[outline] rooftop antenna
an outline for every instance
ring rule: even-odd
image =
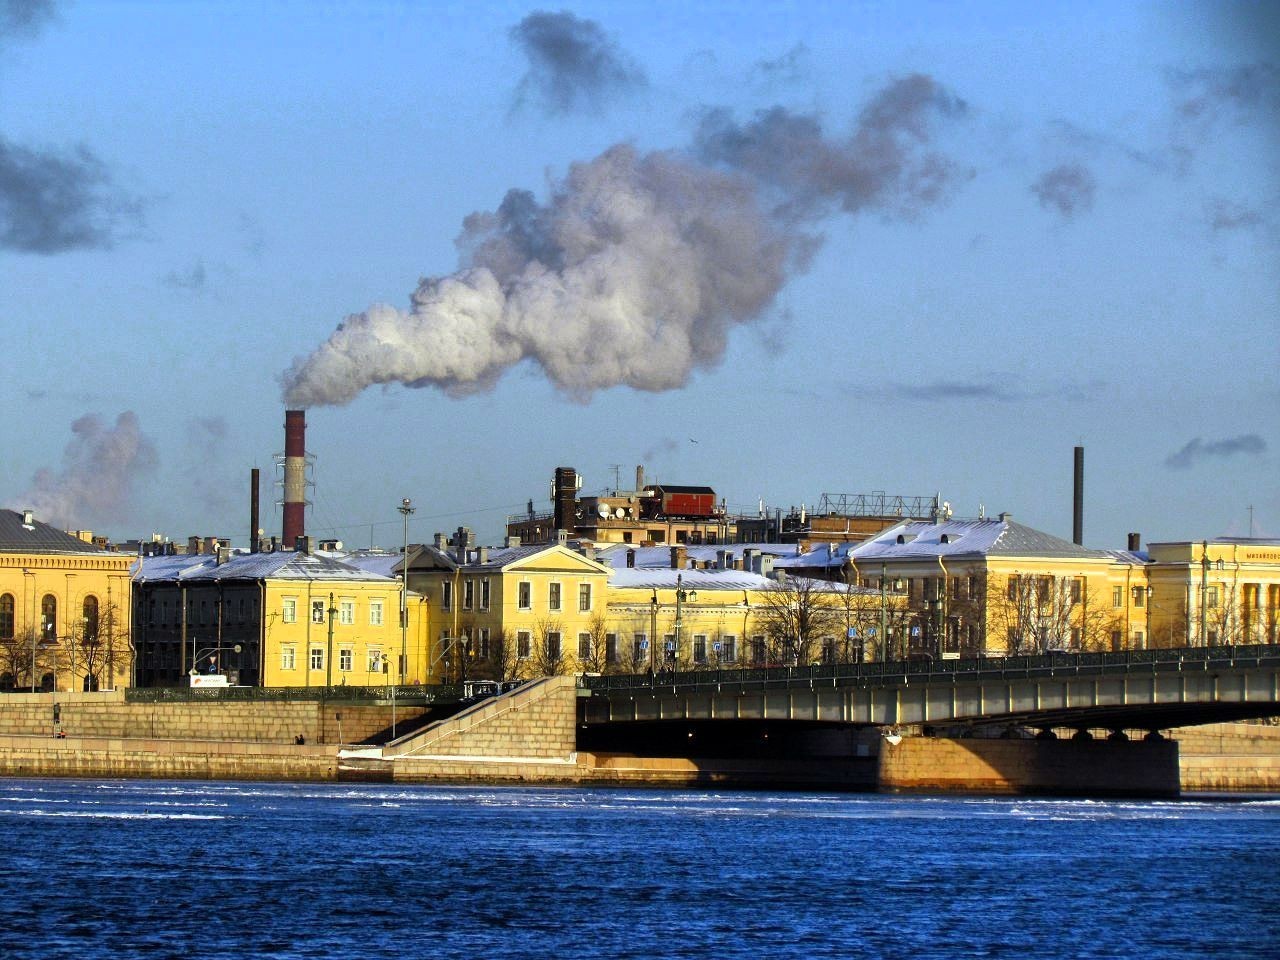
[[[620,476],[621,464],[613,464],[608,467],[614,473],[614,485],[613,490],[615,496],[620,488]]]
[[[1249,505],[1247,509],[1249,514],[1249,537],[1253,539],[1254,533],[1254,505]]]

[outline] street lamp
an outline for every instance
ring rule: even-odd
[[[408,557],[408,523],[410,515],[415,512],[411,499],[406,497],[402,500],[401,505],[397,508],[403,518],[403,550],[401,568],[400,615],[402,643],[397,681],[402,682],[407,663],[407,593]]]
[[[695,590],[684,590],[682,586],[682,574],[678,573],[676,589],[676,614],[674,624],[674,650],[670,652],[673,663],[677,658],[680,647],[682,624],[682,605],[686,600],[691,602],[696,601],[697,595]]]

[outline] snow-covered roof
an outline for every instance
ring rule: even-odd
[[[340,557],[341,561],[355,568],[384,577],[398,579],[399,569],[402,557],[400,553],[374,552],[353,552]]]
[[[215,554],[143,557],[134,568],[133,578],[139,582],[175,581],[288,579],[307,580],[391,581],[389,577],[354,566],[332,557],[291,551],[279,551],[270,553],[236,554],[220,565]]]
[[[615,567],[609,577],[610,588],[676,589],[678,576],[680,587],[690,590],[713,591],[717,590],[734,591],[752,590],[757,591],[767,590],[777,586],[777,582],[758,574],[736,570],[681,570],[653,567]]]
[[[763,555],[778,557],[795,555],[798,547],[794,544],[768,543],[732,543],[705,545],[664,544],[659,546],[641,547],[624,543],[614,543],[599,547],[597,558],[600,562],[617,568],[626,566],[627,551],[635,550],[635,568],[651,568],[670,567],[671,546],[684,547],[688,560],[703,564],[716,562],[718,551],[728,551],[736,560],[740,560],[745,550],[752,549]]]
[[[883,531],[874,538],[854,547],[851,553],[853,561],[911,559],[925,557],[977,555],[982,556],[1053,557],[1071,557],[1085,559],[1108,559],[1108,552],[1090,549],[1007,519],[949,520],[934,523],[930,521],[906,521]]]

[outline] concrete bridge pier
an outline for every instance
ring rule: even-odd
[[[1165,739],[1130,740],[1081,738],[1063,739],[956,739],[911,736],[881,740],[877,777],[879,790],[895,792],[965,792],[1011,794],[1177,797],[1180,790],[1178,743]]]

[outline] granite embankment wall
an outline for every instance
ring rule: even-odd
[[[50,736],[54,734],[53,707],[57,704],[61,730],[67,735],[103,738],[200,740],[292,744],[300,736],[309,744],[357,743],[391,728],[390,706],[311,701],[221,701],[126,703],[123,691],[95,693],[23,694],[0,695],[0,734]],[[424,707],[400,707],[397,711],[398,723],[412,723],[425,713]]]
[[[1182,788],[1184,792],[1227,792],[1280,791],[1280,725],[1251,723],[1224,723],[1176,729],[1170,734],[1179,745]]]

